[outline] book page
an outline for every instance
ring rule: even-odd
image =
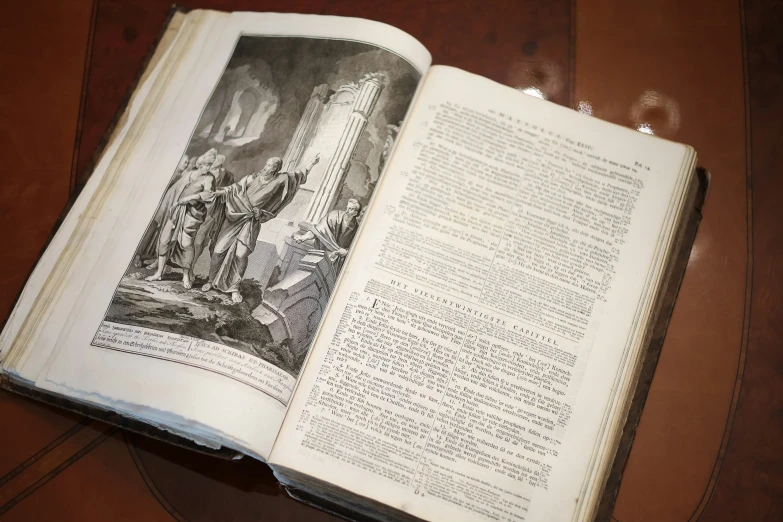
[[[618,384],[633,361],[681,199],[692,154],[689,148],[599,121],[455,69],[434,66],[430,72],[322,328],[269,461],[285,481],[287,467],[424,519],[539,521],[576,519],[607,431],[607,417],[617,401]]]
[[[156,89],[110,162],[98,166],[107,172],[69,244],[79,246],[57,279],[68,282],[35,319],[41,328],[21,332],[36,352],[56,348],[44,367],[23,370],[41,388],[94,402],[166,427],[196,434],[201,441],[216,440],[264,459],[268,455],[309,347],[366,207],[389,158],[398,133],[419,84],[430,64],[430,54],[410,36],[384,24],[355,19],[317,16],[196,11],[187,15],[176,56],[158,75]]]

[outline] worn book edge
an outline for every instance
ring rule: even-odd
[[[697,185],[689,217],[683,223],[676,246],[672,252],[672,260],[669,264],[667,278],[660,296],[655,320],[651,322],[649,336],[642,363],[635,377],[636,389],[627,409],[626,418],[619,441],[614,452],[614,459],[604,485],[600,500],[593,520],[597,522],[610,522],[623,474],[652,381],[678,294],[683,280],[702,215],[702,210],[709,182],[709,172],[702,168],[696,168]]]
[[[236,459],[241,458],[242,454],[224,447],[213,449],[195,442],[187,438],[154,426],[146,422],[124,416],[111,409],[99,407],[93,404],[35,388],[23,381],[19,381],[6,375],[0,375],[0,388],[60,408],[65,409],[132,432],[204,454],[215,456],[225,459]]]
[[[111,142],[115,130],[123,118],[135,92],[141,81],[151,69],[150,65],[162,39],[168,29],[173,17],[179,12],[184,13],[188,10],[174,4],[170,9],[158,34],[144,59],[140,68],[123,98],[118,108],[99,141],[85,167],[85,179],[89,179],[92,175],[101,158]],[[84,182],[74,186],[66,202],[56,220],[44,244],[41,248],[31,268],[24,279],[26,284],[67,216],[84,187]],[[17,293],[9,310],[9,314],[0,322],[0,331],[4,329],[11,316],[13,310],[20,298],[24,289],[24,284]],[[78,152],[81,136],[79,136],[74,147],[74,155]],[[84,67],[89,68],[89,63]]]
[[[0,388],[52,405],[78,413],[121,428],[136,433],[202,453],[226,459],[237,459],[243,457],[242,453],[224,447],[213,449],[199,444],[184,437],[156,427],[145,422],[126,417],[108,408],[104,408],[38,389],[26,381],[12,378],[10,375],[0,374]],[[172,21],[176,14],[189,12],[186,8],[174,4],[169,10],[162,26],[136,75],[86,166],[86,179],[91,176],[107,148],[111,143],[115,131],[121,124],[135,92],[138,87],[154,66],[153,60]],[[29,278],[71,209],[85,184],[75,186],[54,225],[44,245],[41,249],[25,280]],[[14,299],[11,311],[21,296],[25,287],[21,288]],[[0,329],[4,328],[11,315],[10,310],[8,315],[3,319]]]

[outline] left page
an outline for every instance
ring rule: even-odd
[[[134,127],[124,137],[118,151],[97,167],[105,171],[64,251],[58,255],[60,289],[49,299],[20,303],[33,320],[2,336],[5,344],[23,339],[31,347],[25,352],[52,355],[29,357],[16,371],[43,389],[93,402],[210,443],[219,443],[264,459],[268,456],[307,352],[362,218],[420,82],[430,65],[430,54],[409,35],[383,24],[356,19],[318,16],[194,11],[187,15],[175,58],[164,65]],[[40,296],[51,278],[24,293]]]

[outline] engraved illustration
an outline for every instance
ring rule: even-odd
[[[122,325],[178,335],[229,347],[259,358],[296,378],[299,372],[336,281],[421,76],[411,64],[387,50],[361,42],[313,38],[242,36],[202,113],[188,145],[113,296],[102,325]],[[115,347],[108,341],[97,346]]]

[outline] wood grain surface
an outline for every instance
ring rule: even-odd
[[[322,13],[370,18],[399,27],[422,41],[432,52],[435,63],[453,65],[515,87],[539,87],[551,100],[626,126],[648,128],[658,135],[693,145],[712,176],[703,219],[624,476],[613,517],[616,522],[783,521],[783,302],[782,237],[783,155],[780,144],[783,133],[783,7],[772,0],[753,2],[652,0],[644,3],[603,0],[440,1],[352,2],[346,0],[248,1],[182,2],[189,8]],[[50,0],[27,4],[15,2],[1,7],[0,62],[6,80],[0,87],[0,146],[8,173],[0,194],[0,218],[7,240],[0,254],[0,315],[6,316],[65,202],[87,180],[89,158],[125,96],[165,18],[170,1]],[[0,520],[326,520],[332,517],[292,501],[282,494],[267,467],[248,458],[235,463],[203,456],[0,392]]]

